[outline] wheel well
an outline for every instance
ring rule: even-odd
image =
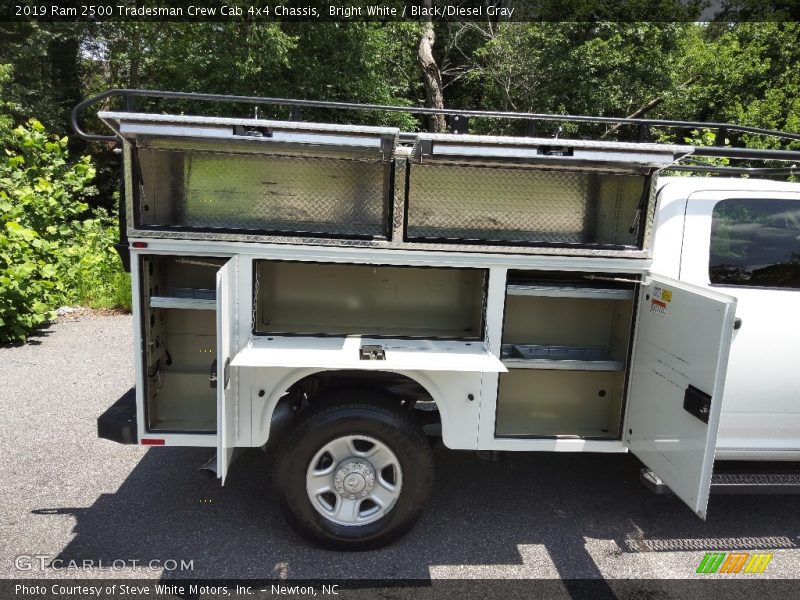
[[[341,370],[339,371],[323,371],[309,375],[292,384],[281,397],[274,410],[270,430],[270,441],[278,439],[288,430],[296,417],[312,406],[316,406],[328,396],[337,392],[348,390],[364,390],[376,392],[376,396],[384,397],[387,402],[394,402],[409,410],[413,410],[423,426],[433,434],[437,434],[436,426],[441,422],[437,406],[433,398],[423,385],[408,376],[391,372],[375,371]],[[431,431],[428,426],[434,426]]]

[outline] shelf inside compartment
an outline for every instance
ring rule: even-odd
[[[181,309],[212,310],[216,310],[216,292],[212,289],[188,288],[167,288],[168,295],[156,296],[150,296],[150,306],[153,308],[174,308]]]
[[[625,379],[623,372],[510,369],[508,373],[500,374],[496,419],[496,437],[568,437],[618,439]]]
[[[635,292],[634,275],[620,275],[600,273],[524,271],[514,270],[508,273],[501,358],[507,368],[603,371],[624,371],[628,358]]]
[[[565,285],[552,282],[521,282],[519,283],[509,283],[507,287],[507,296],[529,296],[598,299],[631,300],[633,296],[633,289],[603,287],[599,285],[585,284],[572,284]]]
[[[503,344],[501,352],[501,358],[504,365],[509,368],[537,369],[584,370],[607,371],[623,371],[625,361],[612,359],[607,346],[576,346],[554,345],[520,344]]]

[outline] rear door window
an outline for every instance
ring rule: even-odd
[[[710,248],[709,275],[711,284],[737,286],[792,289],[800,289],[800,201],[775,199],[731,199],[718,202],[713,209]]]

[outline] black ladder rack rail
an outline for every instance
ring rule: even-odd
[[[340,110],[394,112],[418,115],[443,115],[455,118],[470,117],[492,118],[533,122],[538,121],[579,124],[583,123],[634,126],[642,134],[654,128],[669,129],[710,129],[722,134],[734,132],[775,138],[786,141],[800,141],[800,133],[786,132],[736,124],[640,118],[625,118],[579,115],[450,109],[442,109],[329,101],[319,101],[265,97],[134,89],[110,89],[76,105],[71,114],[72,127],[78,135],[89,142],[119,143],[117,136],[89,133],[80,128],[79,117],[84,110],[110,98],[120,98],[128,111],[132,107],[134,98],[156,98],[160,99],[279,106],[289,107],[294,119],[298,116],[302,108],[312,108]],[[687,146],[693,156],[724,158],[758,161],[800,161],[800,150],[764,149],[723,146]],[[799,172],[794,165],[781,167],[742,167],[687,165],[675,164],[667,170],[699,171],[719,173],[765,175],[788,175]],[[416,133],[401,134],[401,140],[413,141]]]

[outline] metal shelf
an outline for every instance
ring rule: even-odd
[[[562,346],[523,344],[503,344],[501,352],[501,358],[503,365],[510,369],[537,369],[560,370],[605,371],[623,371],[625,362],[611,359],[606,348],[598,346]]]
[[[167,308],[182,309],[205,310],[216,310],[216,299],[162,296],[152,296],[149,303],[151,308]]]
[[[633,298],[633,289],[628,289],[595,287],[589,284],[585,285],[576,284],[562,285],[550,282],[532,282],[530,283],[516,283],[507,285],[507,295],[512,296],[566,297],[571,298],[628,300]]]

